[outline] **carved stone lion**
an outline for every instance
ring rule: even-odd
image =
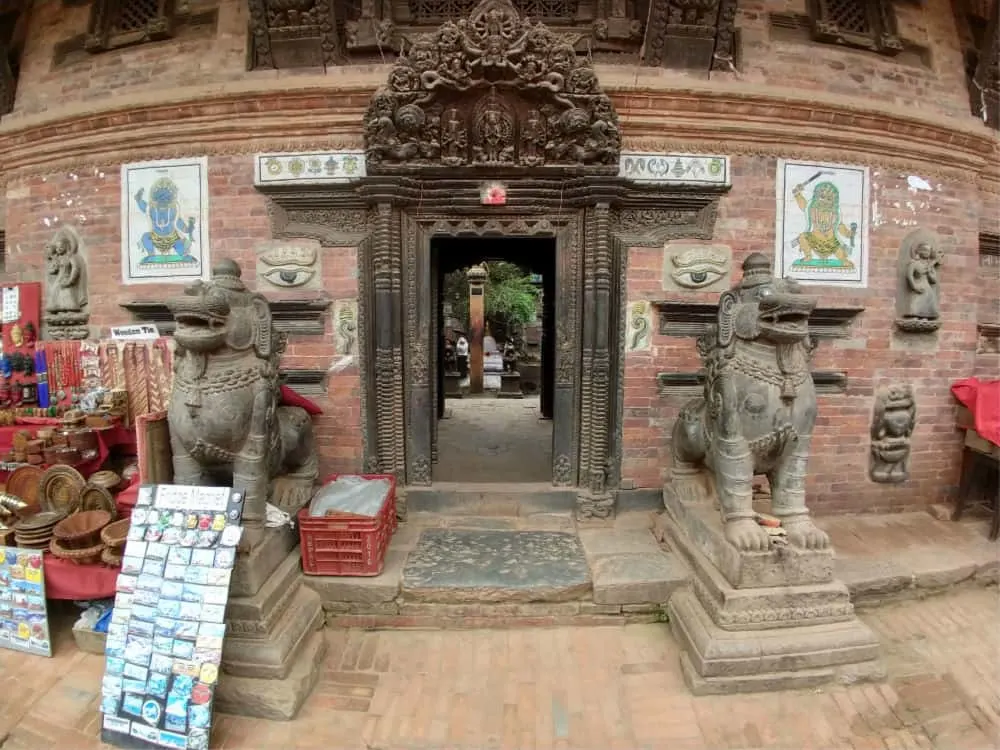
[[[752,506],[752,480],[755,474],[767,474],[772,491],[772,512],[781,519],[790,543],[810,550],[829,546],[828,537],[811,521],[805,501],[805,482],[810,443],[817,412],[816,394],[808,366],[814,346],[808,332],[808,320],[817,300],[804,294],[796,281],[773,279],[769,258],[755,252],[743,264],[743,280],[720,297],[717,324],[699,339],[698,348],[707,372],[703,395],[684,406],[673,429],[671,488],[683,501],[704,500],[705,484],[698,475],[706,468],[712,476],[720,504],[726,539],[741,551],[767,551],[771,537],[756,523]]]
[[[284,347],[284,336],[274,328],[268,302],[262,295],[250,292],[241,280],[241,268],[232,260],[223,260],[213,268],[210,283],[198,282],[168,304],[176,322],[175,337],[177,345],[174,383],[168,409],[175,484],[232,486],[245,490],[243,521],[249,531],[262,526],[272,481],[276,478],[273,495],[276,506],[294,510],[309,499],[319,471],[310,416],[300,407],[280,406],[278,363]]]

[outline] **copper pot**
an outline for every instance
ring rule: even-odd
[[[75,465],[81,461],[81,455],[80,451],[74,448],[62,448],[52,451],[52,455],[50,460],[48,452],[46,456],[47,463],[56,464]]]

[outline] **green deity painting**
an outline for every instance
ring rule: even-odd
[[[792,243],[802,255],[792,263],[792,268],[805,269],[827,269],[850,270],[856,268],[850,257],[854,252],[858,227],[857,223],[845,224],[842,220],[839,190],[833,182],[825,181],[817,183],[808,202],[804,194],[808,184],[824,173],[820,172],[804,183],[797,185],[793,188],[793,197],[800,210],[806,214],[807,226]]]

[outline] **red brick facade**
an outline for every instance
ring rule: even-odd
[[[847,372],[847,394],[820,396],[820,416],[813,447],[809,492],[817,511],[897,508],[941,501],[957,483],[960,436],[953,428],[955,411],[948,384],[966,375],[996,376],[1000,355],[977,351],[977,323],[999,323],[1000,265],[979,265],[978,232],[996,230],[998,180],[986,173],[998,161],[989,130],[970,116],[959,34],[950,0],[896,5],[901,37],[926,49],[931,65],[922,65],[909,54],[900,59],[780,38],[769,29],[769,13],[805,12],[803,3],[740,3],[737,23],[744,37],[741,72],[715,73],[709,82],[666,71],[599,65],[597,71],[619,107],[627,147],[731,155],[733,190],[722,200],[714,241],[732,246],[734,270],[750,251],[774,252],[776,159],[781,156],[869,165],[872,184],[871,256],[868,289],[817,288],[823,307],[865,307],[847,339],[824,340],[816,355],[815,368]],[[208,154],[212,256],[240,259],[252,286],[255,248],[272,236],[265,197],[253,187],[253,152],[360,146],[360,119],[368,96],[387,71],[378,65],[295,72],[245,71],[248,13],[245,0],[220,0],[215,26],[184,29],[176,39],[95,55],[75,53],[54,64],[57,44],[86,30],[87,7],[67,7],[59,0],[39,0],[30,17],[14,111],[0,122],[0,157],[6,183],[7,275],[20,281],[41,279],[44,244],[60,224],[73,223],[81,229],[90,266],[91,324],[102,328],[128,320],[122,301],[163,298],[178,286],[121,286],[120,163],[157,157]],[[654,335],[651,350],[626,355],[622,477],[627,487],[658,488],[669,466],[669,430],[684,398],[658,395],[656,374],[698,370],[694,339]],[[942,325],[932,351],[908,351],[892,346],[896,258],[902,237],[917,225],[938,233],[946,256],[941,273]],[[913,383],[919,403],[910,482],[888,487],[867,481],[868,436],[875,389],[889,380]],[[362,468],[360,380],[356,361],[332,373],[318,428],[325,471],[356,471]],[[667,299],[712,302],[718,294],[669,295],[661,286],[663,247],[629,250],[626,301]],[[357,255],[353,248],[323,248],[323,288],[333,300],[357,295]],[[335,360],[332,325],[328,317],[324,336],[292,336],[285,360],[289,367],[327,369]],[[929,182],[931,191],[914,190],[906,182],[911,174]]]

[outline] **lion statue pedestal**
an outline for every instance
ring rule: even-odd
[[[682,668],[689,687],[696,695],[810,687],[828,682],[883,679],[877,637],[856,617],[845,585],[833,579],[833,553],[827,535],[812,522],[805,501],[805,483],[810,444],[817,408],[809,364],[813,347],[807,321],[816,303],[794,281],[773,279],[769,258],[755,252],[743,264],[743,280],[720,297],[717,323],[697,342],[706,370],[705,394],[685,405],[673,431],[671,475],[663,493],[666,512],[657,519],[657,532],[692,568],[691,587],[677,591],[667,603],[671,626],[682,647]],[[781,524],[770,531],[759,523],[752,504],[752,481],[760,473],[768,476],[772,495],[771,511]]]
[[[310,416],[301,408],[280,405],[278,367],[285,337],[275,329],[267,299],[245,287],[238,263],[225,259],[214,266],[210,283],[198,283],[167,304],[176,320],[175,374],[168,415],[175,484],[233,486],[245,491],[244,533],[230,587],[222,665],[225,675],[216,688],[215,706],[221,711],[277,720],[292,720],[316,683],[327,645],[321,631],[324,620],[319,594],[302,585],[297,533],[286,526],[272,530],[264,526],[267,501],[293,514],[311,499],[319,471]]]

